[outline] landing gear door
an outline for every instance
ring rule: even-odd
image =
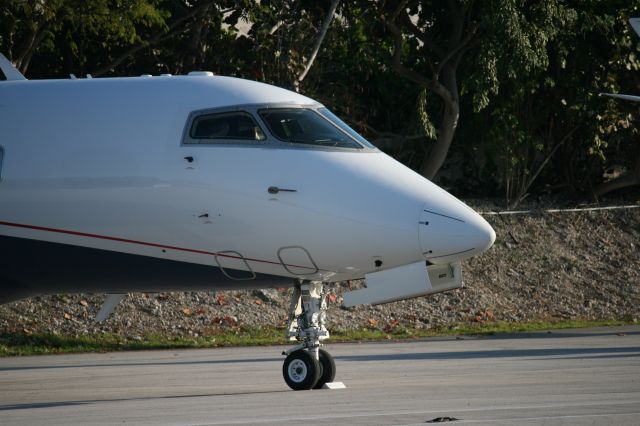
[[[460,261],[457,262],[438,265],[429,265],[427,268],[429,280],[433,289],[427,294],[431,294],[459,288],[462,286],[462,270]]]
[[[440,292],[462,287],[462,275],[460,262],[438,265],[427,265],[423,261],[365,275],[366,288],[355,290],[344,294],[343,306],[348,307],[366,303],[373,304],[386,303]]]

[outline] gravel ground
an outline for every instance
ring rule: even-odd
[[[640,209],[570,213],[535,213],[526,215],[486,216],[498,235],[494,247],[484,254],[463,263],[465,288],[431,296],[375,306],[366,305],[346,310],[340,307],[342,291],[363,284],[357,281],[340,283],[330,287],[329,329],[378,328],[389,331],[396,327],[421,328],[493,321],[525,322],[529,321],[579,319],[589,320],[624,319],[637,321],[640,317]],[[243,325],[281,325],[285,323],[290,291],[286,288],[254,291],[242,291],[132,294],[126,296],[106,322],[97,325],[93,320],[104,298],[104,294],[61,295],[32,298],[0,306],[0,332],[46,332],[74,336],[90,333],[116,333],[128,338],[139,339],[147,335],[170,333],[183,336],[200,336]],[[483,203],[477,210],[488,211],[487,203]]]

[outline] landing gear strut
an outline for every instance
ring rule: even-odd
[[[284,352],[283,355],[287,355],[283,367],[283,377],[288,386],[295,390],[319,389],[325,384],[334,380],[336,371],[335,362],[328,352],[320,348],[322,340],[329,338],[329,333],[325,326],[327,304],[322,282],[314,281],[310,282],[297,283],[294,287],[289,311],[287,332],[286,337],[290,340],[301,342],[299,344]]]

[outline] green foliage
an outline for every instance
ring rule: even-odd
[[[113,52],[140,41],[147,31],[161,31],[166,29],[165,20],[167,13],[158,9],[156,0],[123,0],[119,1],[101,0],[72,0],[68,1],[52,0],[38,1],[8,0],[0,13],[0,50],[16,63],[23,72],[29,70],[29,75],[47,77],[57,76],[67,72],[84,73],[90,61],[92,65],[111,58]]]
[[[604,159],[618,156],[620,145],[614,150],[608,148],[613,139],[631,146],[635,133],[634,116],[631,112],[636,106],[598,97],[599,92],[638,92],[637,84],[624,84],[633,80],[630,70],[639,67],[636,59],[637,39],[628,26],[628,17],[638,13],[639,1],[630,2],[558,1],[531,4],[515,1],[502,3],[495,16],[491,15],[478,53],[467,66],[472,70],[472,77],[465,80],[464,93],[470,98],[471,108],[475,113],[471,119],[477,143],[483,146],[487,158],[493,165],[495,183],[504,191],[508,204],[517,203],[535,183],[536,172],[541,172],[539,180],[547,185],[563,185],[577,191],[588,191],[599,179]]]
[[[638,105],[598,96],[600,92],[640,94],[640,43],[628,24],[628,17],[640,16],[640,0],[552,0],[545,2],[518,0],[457,1],[447,2],[413,0],[406,3],[413,24],[428,37],[424,41],[405,30],[401,56],[407,67],[427,77],[445,62],[442,50],[450,47],[453,10],[464,11],[462,29],[477,29],[456,66],[460,118],[448,160],[438,178],[450,187],[480,195],[503,195],[511,203],[530,193],[552,187],[587,193],[602,180],[603,171],[614,165],[629,170],[640,153],[638,138]],[[100,76],[183,73],[196,69],[259,80],[289,88],[306,64],[331,0],[194,1],[174,0],[5,0],[0,10],[0,49],[29,78],[64,78],[71,74]],[[383,20],[401,1],[342,0],[313,67],[301,86],[302,92],[325,103],[361,132],[411,167],[418,168],[439,134],[444,104],[436,94],[398,75],[390,64],[395,45]]]
[[[420,123],[422,126],[423,131],[426,137],[430,139],[436,139],[437,135],[436,129],[427,111],[427,105],[428,93],[426,89],[421,89],[417,104],[417,110]]]
[[[221,331],[205,336],[191,337],[187,336],[183,337],[156,335],[140,336],[135,339],[127,338],[114,334],[101,334],[74,336],[46,334],[0,333],[0,357],[41,355],[65,353],[98,352],[106,352],[132,350],[206,348],[236,346],[281,345],[284,341],[284,329],[272,327],[240,327]],[[498,333],[528,332],[533,331],[591,327],[612,326],[635,324],[630,320],[617,320],[588,321],[576,320],[545,322],[518,323],[497,322],[465,324],[431,329],[418,329],[399,327],[389,330],[374,328],[354,329],[332,333],[329,343],[334,342],[401,340],[438,336],[467,335],[490,335]]]

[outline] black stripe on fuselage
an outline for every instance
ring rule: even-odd
[[[215,263],[213,256],[211,266],[79,246],[6,236],[0,236],[0,303],[5,303],[22,298],[45,294],[68,293],[91,293],[104,292],[111,293],[245,289],[273,287],[286,287],[293,284],[293,279],[274,275],[257,274],[253,280],[234,280],[227,277]],[[250,277],[248,272],[226,270],[232,272],[234,277]]]

